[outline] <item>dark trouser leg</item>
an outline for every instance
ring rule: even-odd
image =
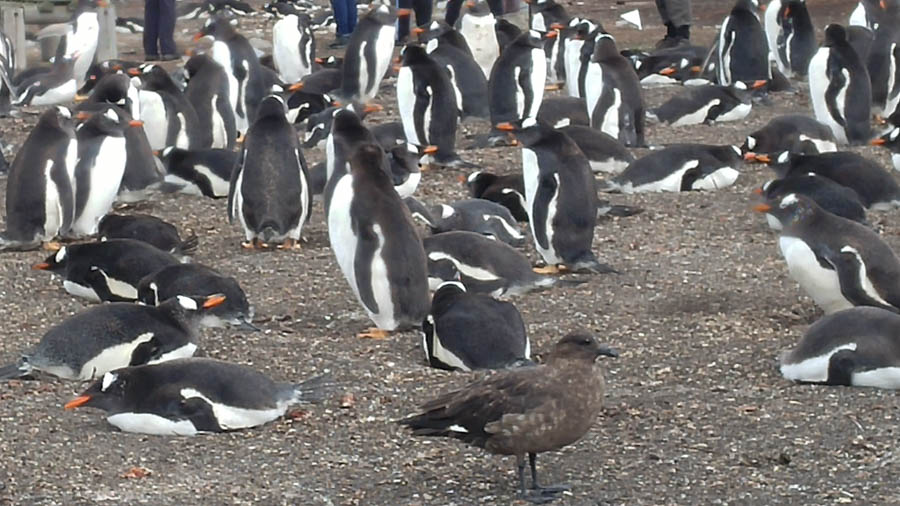
[[[177,51],[174,39],[174,30],[176,21],[175,0],[158,0],[159,6],[158,36],[159,38],[160,51],[162,54],[175,55]]]
[[[459,18],[463,0],[448,0],[446,7],[445,16],[445,22],[452,26],[454,26]]]
[[[398,17],[397,24],[397,32],[396,36],[397,40],[403,40],[409,37],[410,31],[410,16],[405,16],[403,17]],[[397,0],[397,9],[411,9],[413,6],[413,0]],[[418,13],[417,15],[417,23],[418,21]]]
[[[145,55],[159,55],[159,50],[157,44],[159,32],[158,28],[159,22],[159,0],[145,0],[144,21],[145,23],[143,35],[143,43]]]
[[[347,14],[348,30],[347,35],[351,34],[355,30],[357,23],[357,5],[355,0],[346,0],[346,6]]]
[[[494,16],[499,16],[504,14],[503,0],[487,0],[488,5],[491,11]]]
[[[656,0],[657,8],[661,19],[663,23],[667,25],[671,22],[668,14],[667,4],[667,0]]]
[[[692,22],[691,0],[665,0],[666,7],[665,7],[668,19],[675,27],[689,26]]]
[[[338,36],[345,35],[349,35],[350,31],[348,24],[348,14],[346,8],[347,4],[345,0],[332,0],[331,2],[336,25],[336,33]]]
[[[416,21],[416,25],[420,27],[425,26],[430,23],[432,16],[433,0],[413,0],[413,6],[415,13]]]

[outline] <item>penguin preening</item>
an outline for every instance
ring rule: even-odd
[[[43,113],[17,153],[8,174],[6,192],[6,229],[0,236],[0,249],[33,249],[48,241],[67,233],[74,219],[75,200],[72,182],[78,155],[78,143],[71,125],[72,115],[66,107],[57,106],[49,109]]]
[[[233,169],[238,158],[237,153],[226,149],[211,149],[195,151],[182,149],[171,146],[164,149],[160,154],[160,158],[166,167],[165,181],[171,190],[194,195],[201,195],[211,198],[223,198],[228,196],[231,176]]]
[[[866,217],[866,209],[856,192],[851,188],[839,184],[826,177],[813,173],[793,174],[781,179],[769,180],[755,191],[767,200],[776,201],[792,193],[806,196],[815,202],[826,211],[841,217],[869,226]],[[781,222],[767,213],[766,217],[770,227],[775,230],[782,230]]]
[[[225,300],[221,295],[206,297],[192,297],[180,296],[169,299],[156,306],[147,306],[123,302],[94,306],[66,319],[46,332],[38,344],[31,350],[23,354],[17,363],[0,368],[0,379],[28,376],[37,371],[64,379],[86,381],[100,377],[110,371],[124,367],[156,363],[192,356],[197,349],[196,338],[198,322],[202,315]]]
[[[624,171],[608,181],[604,191],[628,193],[655,192],[672,192],[698,190],[717,190],[734,184],[740,174],[737,169],[741,162],[741,154],[739,148],[732,146],[715,146],[695,144],[673,145],[660,150],[653,151],[629,165]]]
[[[876,232],[861,224],[826,212],[813,201],[803,195],[789,194],[780,199],[758,205],[755,211],[773,215],[783,227],[779,240],[779,247],[786,261],[790,275],[826,314],[857,306],[873,306],[896,312],[900,310],[900,260]]]
[[[900,377],[897,373],[900,367],[900,316],[894,312],[872,307],[856,307],[824,316],[809,327],[795,347],[780,355],[780,371],[785,378],[797,382],[830,385],[856,386],[895,389],[900,388]]]
[[[474,198],[489,200],[502,205],[507,208],[518,222],[528,222],[527,206],[524,196],[524,181],[520,173],[515,174],[499,175],[483,171],[475,171],[466,178],[461,180],[469,187],[470,196]]]
[[[291,406],[304,402],[317,402],[323,399],[328,389],[328,376],[318,376],[297,384],[277,383],[255,370],[245,366],[207,358],[185,358],[157,364],[124,368],[106,373],[79,396],[65,404],[66,410],[81,407],[93,407],[106,411],[108,423],[123,431],[148,434],[192,436],[201,433],[211,433],[255,427],[272,421],[284,415]]]
[[[270,95],[261,102],[256,120],[248,131],[231,180],[228,203],[229,221],[238,218],[244,228],[246,241],[242,246],[250,248],[266,247],[278,242],[283,249],[298,246],[303,226],[310,215],[312,201],[308,181],[308,170],[293,126],[287,121],[284,101],[279,95]]]
[[[468,292],[460,281],[448,281],[441,284],[435,292],[430,312],[423,324],[423,347],[429,364],[433,367],[443,369],[469,371],[476,369],[491,369],[507,367],[530,361],[530,346],[522,316],[512,303],[496,300],[488,295]]]
[[[383,152],[378,145],[364,142],[353,147],[343,174],[331,174],[338,179],[334,185],[327,216],[330,244],[341,270],[366,312],[377,327],[360,337],[384,337],[388,331],[401,330],[420,325],[429,310],[428,279],[425,253],[409,213],[385,172]]]
[[[558,272],[560,264],[569,270],[599,273],[615,272],[612,268],[599,262],[591,250],[597,215],[597,199],[595,183],[589,162],[576,144],[563,133],[539,123],[534,118],[527,118],[515,124],[501,124],[498,129],[513,132],[516,138],[522,145],[523,173],[526,201],[532,233],[537,251],[547,264],[548,272]]]
[[[478,233],[492,239],[498,240],[516,247],[524,245],[525,237],[517,228],[517,223],[508,209],[497,203],[482,199],[467,199],[428,208],[414,198],[403,199],[410,209],[412,216],[423,220],[429,227],[434,234],[456,230],[464,230]]]
[[[747,136],[741,150],[745,153],[773,155],[787,151],[803,154],[814,154],[837,151],[837,147],[832,130],[826,125],[810,117],[803,115],[794,114],[781,116],[772,119],[766,125]]]
[[[177,227],[157,217],[141,214],[124,215],[114,214],[108,214],[99,221],[97,234],[100,241],[104,241],[112,239],[135,239],[150,244],[177,257],[181,257],[192,254],[197,248],[199,240],[194,233],[182,240]]]
[[[860,144],[870,141],[871,135],[870,117],[872,104],[872,87],[867,69],[847,40],[847,33],[843,26],[832,24],[826,27],[824,45],[817,51],[810,62],[808,75],[811,99],[816,119],[830,126],[839,144]]]
[[[736,121],[746,118],[752,110],[752,99],[751,94],[741,80],[729,86],[712,85],[689,87],[682,93],[671,98],[648,114],[650,117],[673,126],[681,126],[705,123]],[[757,81],[753,86],[757,88],[765,85],[766,81]]]

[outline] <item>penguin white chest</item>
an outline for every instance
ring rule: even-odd
[[[463,15],[460,26],[460,32],[472,51],[474,59],[482,70],[486,78],[490,77],[492,67],[499,55],[499,44],[495,29],[495,19],[493,15],[482,16]]]
[[[52,170],[54,166],[54,162],[52,159],[47,161],[44,171],[45,191],[45,195],[44,199],[45,209],[44,234],[42,239],[50,239],[58,235],[63,222],[63,210],[60,198],[60,191],[56,184],[52,178]]]
[[[557,203],[559,192],[559,174],[553,174],[556,184],[554,194],[546,201],[537,201],[537,193],[540,183],[540,169],[537,155],[532,149],[522,148],[523,162],[523,176],[525,189],[526,209],[529,215],[530,226],[535,243],[535,248],[547,264],[552,265],[564,263],[555,250],[553,243],[553,221],[557,212]],[[546,206],[546,215],[544,219],[543,228],[544,233],[540,234],[535,221],[539,215],[536,210],[539,206]]]
[[[566,77],[566,87],[568,95],[572,97],[580,97],[579,83],[579,79],[581,67],[580,53],[585,41],[582,40],[571,39],[566,41],[565,53],[564,58]]]
[[[127,158],[126,143],[124,137],[116,137],[108,136],[102,141],[93,163],[82,175],[85,181],[79,181],[79,185],[86,183],[88,187],[87,200],[72,226],[72,231],[77,235],[92,235],[96,233],[100,219],[109,212],[117,194],[124,172]]]
[[[352,176],[345,174],[337,181],[332,195],[327,217],[328,225],[328,231],[331,247],[340,268],[354,293],[359,297],[359,290],[356,278],[354,264],[358,239],[352,228],[352,220],[350,214],[350,209],[354,195],[352,184]]]
[[[213,60],[223,67],[228,80],[229,100],[233,111],[237,114],[239,95],[239,84],[234,72],[234,68],[230,49],[226,43],[221,41],[214,41],[211,51]]]
[[[371,319],[380,329],[393,330],[399,327],[394,315],[394,305],[392,297],[387,264],[383,255],[383,249],[385,242],[385,235],[379,224],[373,224],[373,231],[378,242],[371,261],[370,276],[371,290],[377,305],[377,313],[367,308]],[[357,278],[358,283],[367,281]]]
[[[144,123],[143,127],[149,143],[152,149],[159,150],[166,148],[168,124],[166,109],[161,97],[158,93],[141,90],[139,93],[140,111],[140,117]]]
[[[545,88],[547,69],[547,64],[544,51],[541,49],[532,49],[531,56],[532,65],[529,77],[532,99],[529,110],[525,111],[527,117],[536,118],[542,101]]]
[[[414,88],[414,78],[412,70],[408,67],[404,66],[399,70],[397,81],[397,97],[399,113],[407,141],[418,146],[422,146],[424,140],[418,138],[417,132],[415,126],[414,111],[417,98]]]
[[[838,91],[835,100],[838,110],[839,118],[834,117],[828,107],[826,95],[830,83],[827,71],[827,67],[830,54],[830,49],[826,47],[818,50],[810,61],[808,71],[809,91],[816,119],[830,127],[838,144],[847,144],[848,140],[843,125],[843,120],[844,100],[849,82],[849,74],[844,68],[843,72],[846,83],[844,87]]]
[[[35,95],[32,99],[30,105],[34,106],[53,105],[68,102],[73,100],[77,91],[77,81],[73,78],[60,83],[56,86],[47,90],[43,95]]]
[[[272,29],[273,37],[273,62],[280,76],[285,83],[294,83],[299,81],[307,72],[301,61],[300,46],[302,35],[298,28],[298,19],[296,15],[289,15],[275,23]]]
[[[824,268],[820,265],[814,253],[804,241],[798,238],[783,235],[779,240],[779,246],[787,264],[790,275],[813,300],[820,307],[827,313],[830,313],[854,307],[841,293],[839,279],[836,271]]]
[[[593,117],[596,105],[599,100],[603,87],[603,74],[602,67],[596,63],[592,62],[588,64],[585,75],[585,100],[587,107],[587,112],[590,120],[593,122]]]

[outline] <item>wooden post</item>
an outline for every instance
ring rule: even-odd
[[[25,23],[24,9],[20,6],[5,4],[0,5],[0,27],[5,35],[9,37],[14,47],[15,66],[12,70],[14,74],[26,68],[27,64],[26,58]]]
[[[96,56],[96,61],[103,61],[111,59],[115,59],[118,57],[117,48],[116,15],[115,7],[110,1],[108,6],[103,8],[98,9],[100,30],[99,31],[99,38]]]

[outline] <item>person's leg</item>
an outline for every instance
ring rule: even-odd
[[[487,0],[488,5],[490,10],[494,16],[500,16],[504,14],[503,1],[501,0]]]
[[[158,0],[145,0],[144,21],[143,43],[145,58],[156,58],[159,54],[159,50],[157,45],[158,37],[159,9]]]
[[[416,25],[420,27],[428,25],[431,22],[433,6],[433,0],[414,0],[413,3],[416,19]]]
[[[402,17],[398,17],[397,24],[397,30],[396,39],[399,41],[404,41],[409,37],[410,29],[410,16],[404,16]],[[396,0],[396,5],[398,9],[408,9],[412,8],[414,4],[413,0]],[[416,14],[417,23],[418,25],[418,11]]]
[[[691,0],[667,0],[666,5],[667,14],[670,22],[677,28],[691,25],[692,21]]]
[[[446,7],[445,14],[445,22],[451,26],[454,26],[459,18],[463,1],[464,0],[448,0]]]
[[[339,37],[343,35],[348,35],[349,33],[346,9],[347,4],[345,0],[332,0],[331,2],[336,25],[336,35]]]
[[[349,36],[355,30],[357,23],[357,5],[355,0],[346,0],[347,18],[348,30],[346,34]]]
[[[175,0],[158,0],[159,4],[159,21],[158,26],[159,32],[158,36],[161,55],[172,57],[177,56],[177,50],[174,38],[174,32],[176,20]]]

